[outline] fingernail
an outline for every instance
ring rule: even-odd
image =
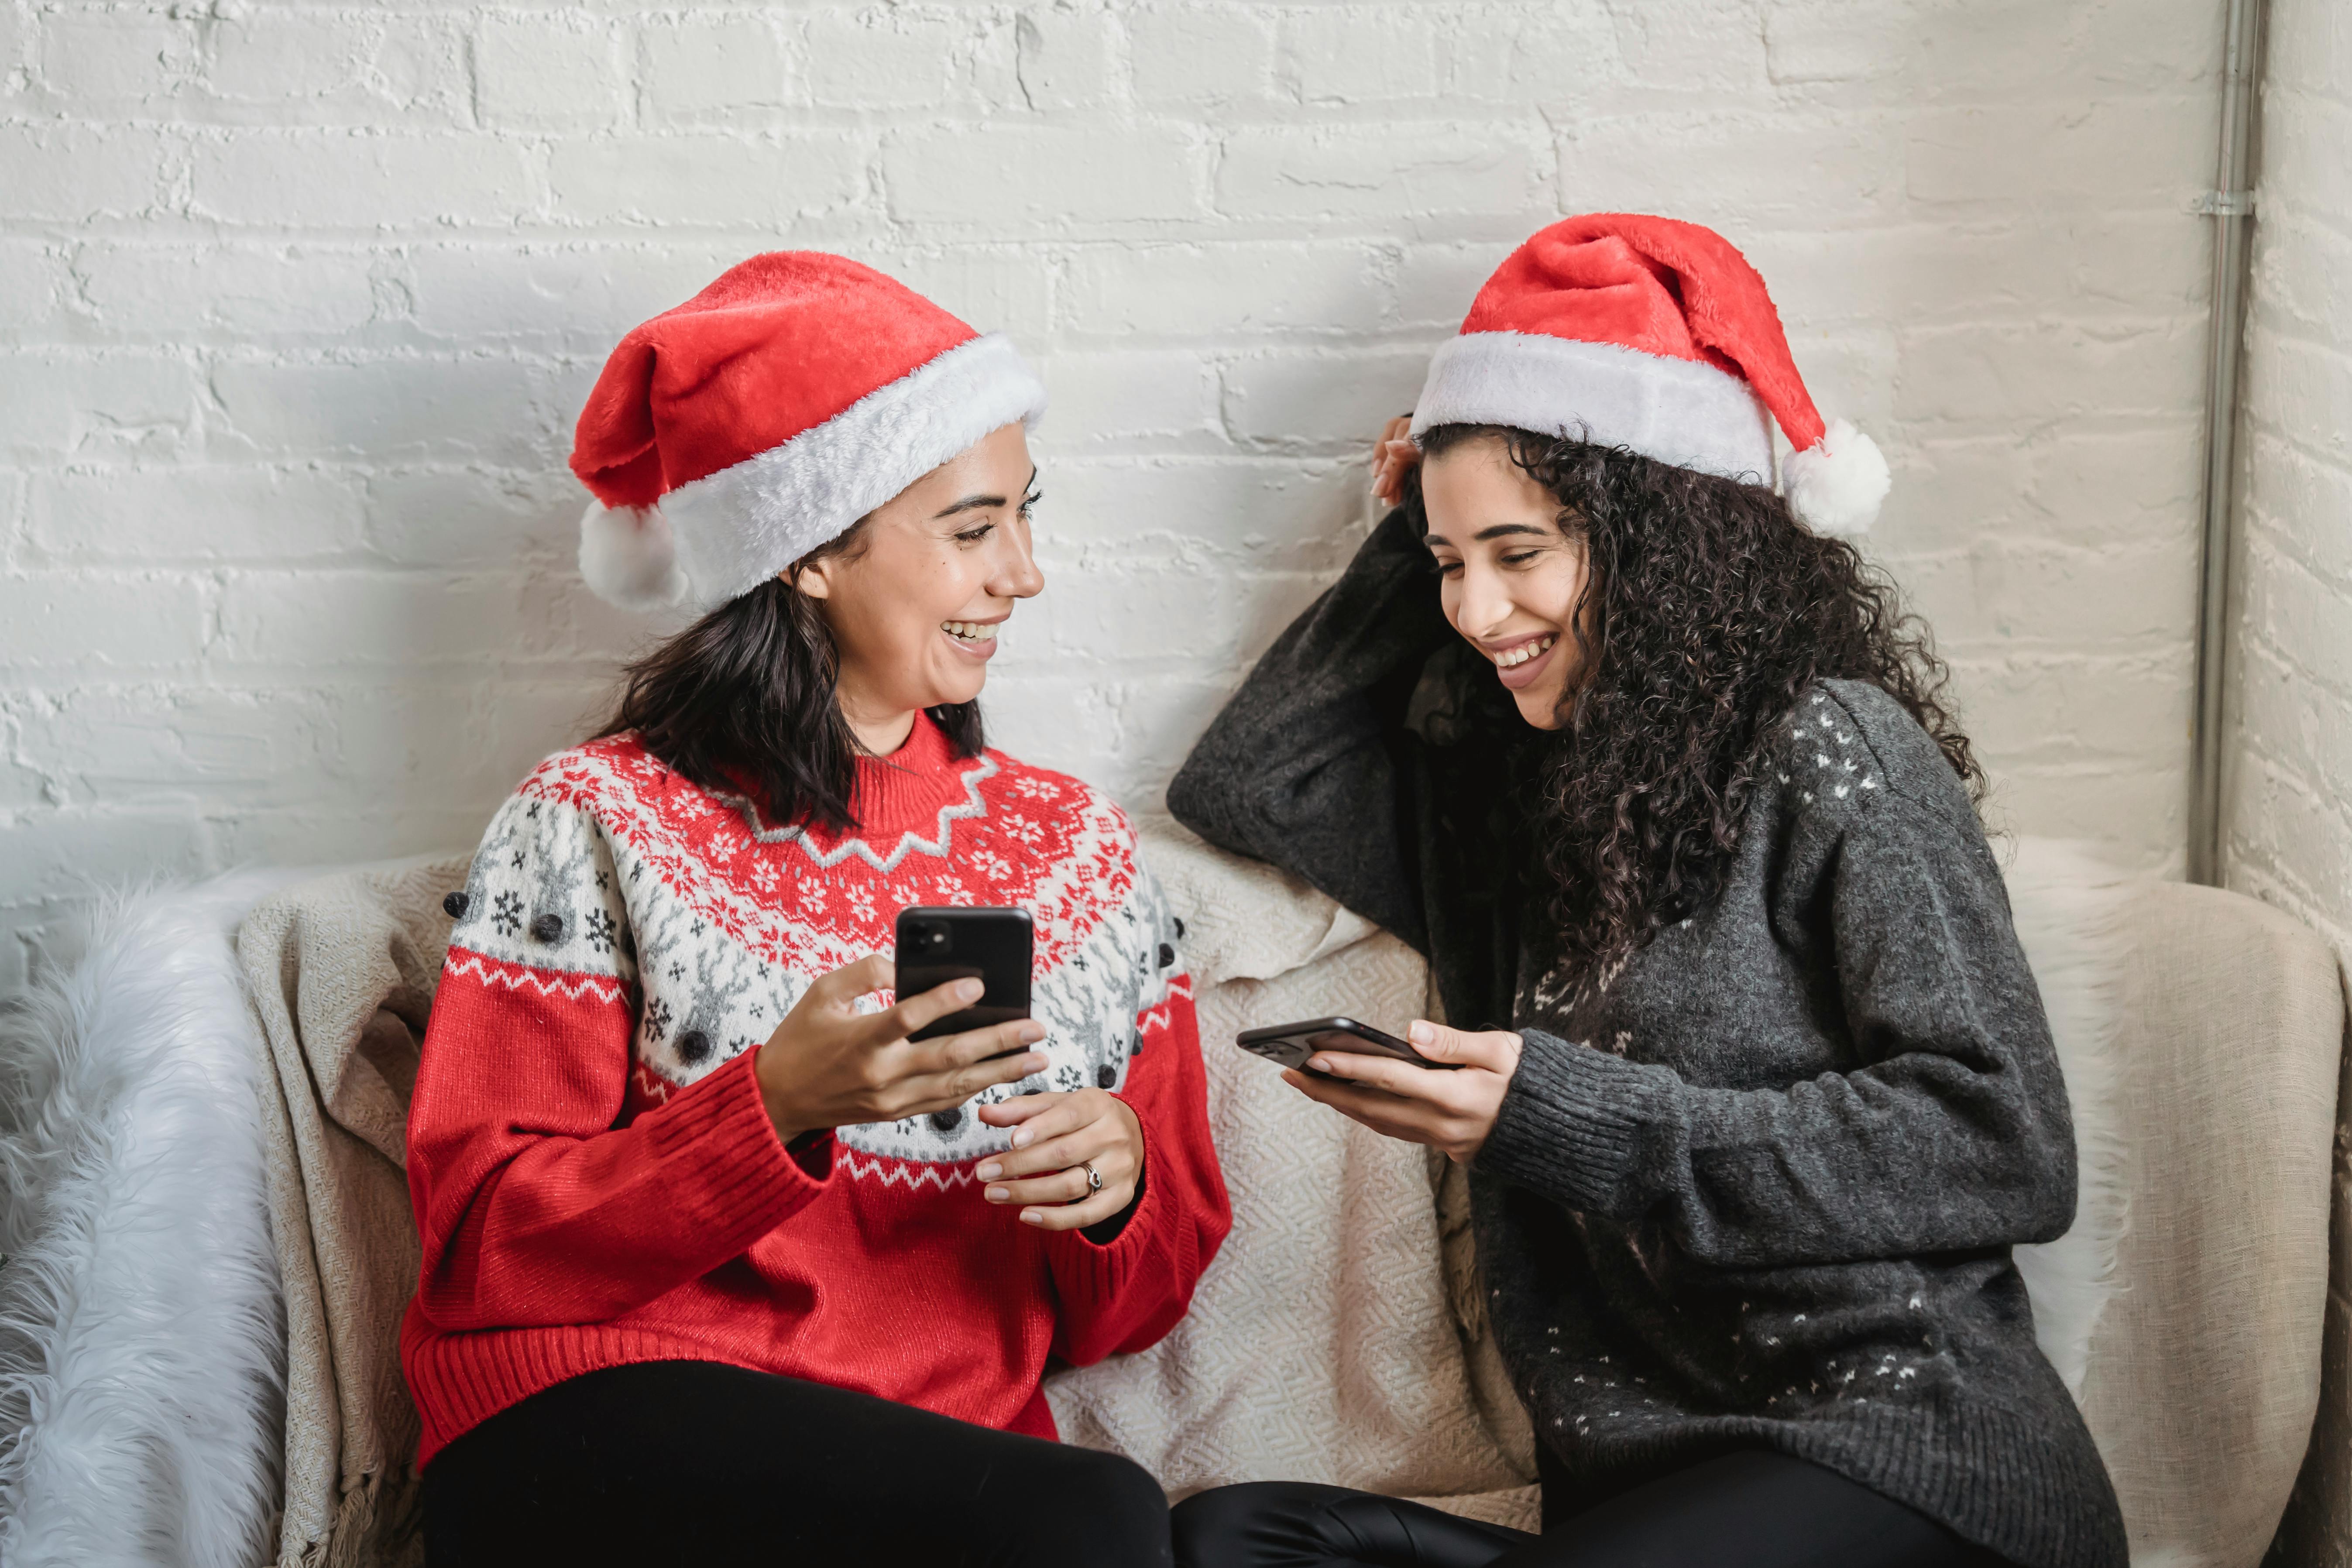
[[[975,1172],[976,1176],[985,1182],[993,1180],[1003,1173],[1001,1165],[993,1162],[981,1165]]]
[[[1043,1214],[1034,1210],[1024,1210],[1020,1216],[1023,1223],[1034,1226],[1042,1225],[1043,1221]]]
[[[1024,1128],[1014,1131],[1011,1141],[1013,1148],[1025,1148],[1032,1140],[1032,1132]]]
[[[983,993],[984,986],[982,982],[973,979],[967,979],[959,983],[956,994],[961,1000],[967,1002],[976,1001]]]
[[[1411,1042],[1416,1045],[1424,1045],[1432,1043],[1433,1039],[1433,1029],[1426,1021],[1416,1021],[1409,1026],[1408,1037]]]
[[[1041,1053],[1031,1053],[1024,1058],[1024,1066],[1026,1071],[1032,1073],[1042,1071],[1050,1064],[1048,1058]]]
[[[1307,1066],[1309,1070],[1328,1073],[1333,1066],[1328,1058],[1318,1057],[1310,1059]]]
[[[1018,1037],[1024,1043],[1033,1044],[1042,1040],[1046,1034],[1043,1026],[1032,1023],[1023,1026],[1018,1032]]]
[[[986,1200],[992,1203],[1001,1203],[1007,1200],[1009,1194],[1007,1188],[992,1186],[985,1189]]]

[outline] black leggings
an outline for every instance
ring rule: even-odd
[[[1194,1495],[1172,1512],[1178,1568],[1995,1568],[1999,1561],[1929,1519],[1821,1467],[1762,1451],[1741,1451],[1680,1470],[1553,1525],[1541,1535],[1463,1520],[1428,1507],[1332,1486],[1282,1481],[1234,1485]]]
[[[427,1568],[529,1563],[724,1565],[795,1563],[1048,1568],[1165,1568],[1170,1561],[1167,1502],[1150,1473],[1125,1458],[968,1424],[868,1395],[715,1363],[671,1361],[603,1370],[562,1382],[496,1415],[440,1450],[423,1476]]]

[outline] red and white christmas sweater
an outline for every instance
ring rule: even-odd
[[[624,735],[551,756],[498,813],[471,867],[425,1042],[408,1125],[408,1178],[424,1247],[421,1279],[402,1327],[403,1365],[424,1422],[418,1463],[488,1416],[556,1382],[602,1367],[669,1358],[721,1362],[849,1388],[993,1427],[1053,1436],[1040,1382],[1050,1356],[1078,1365],[1153,1343],[1181,1318],[1231,1218],[1210,1133],[1190,982],[1176,953],[1177,931],[1121,810],[1083,783],[991,752],[959,759],[937,727],[923,717],[892,757],[861,762],[852,837],[767,823],[751,801],[696,787]],[[761,1047],[814,978],[874,951],[889,952],[902,906],[1021,905],[1034,921],[1034,1015],[1047,1026],[1046,1071],[979,1098],[1097,1085],[1120,1095],[1142,1124],[1147,1159],[1141,1200],[1109,1242],[1021,1225],[1013,1206],[987,1205],[972,1167],[1010,1138],[966,1110],[846,1128],[788,1152],[767,1117],[751,1069]]]

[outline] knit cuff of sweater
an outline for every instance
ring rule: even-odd
[[[1610,1213],[1637,1156],[1642,1128],[1654,1117],[1660,1088],[1649,1069],[1603,1051],[1530,1029],[1520,1031],[1524,1048],[1495,1123],[1474,1162],[1479,1169],[1583,1211]]]
[[[829,1137],[795,1155],[779,1138],[760,1089],[755,1070],[757,1052],[751,1050],[638,1120],[682,1194],[707,1194],[714,1205],[730,1214],[768,1215],[759,1234],[817,1196],[831,1173],[833,1144]]]

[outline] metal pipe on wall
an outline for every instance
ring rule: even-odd
[[[2233,538],[2236,419],[2253,208],[2253,143],[2264,0],[2229,0],[2215,188],[2197,204],[2214,222],[2213,277],[2205,415],[2206,442],[2201,570],[2197,647],[2197,691],[2193,721],[2188,856],[2190,880],[2218,886],[2221,876],[2222,752],[2230,579]]]

